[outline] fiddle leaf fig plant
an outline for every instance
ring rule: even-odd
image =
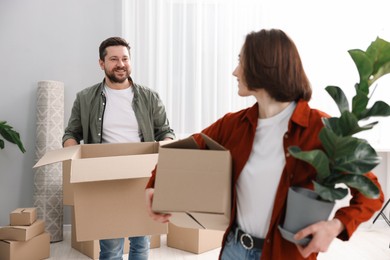
[[[380,193],[379,188],[368,178],[364,174],[370,171],[379,164],[380,159],[375,150],[365,139],[357,138],[354,134],[372,129],[378,122],[367,123],[367,119],[374,117],[385,117],[390,115],[390,108],[388,104],[382,101],[377,101],[369,108],[368,104],[370,99],[370,88],[381,77],[390,73],[390,43],[378,37],[365,51],[354,49],[348,51],[358,70],[360,81],[354,85],[356,93],[352,100],[351,105],[342,89],[336,86],[327,86],[325,89],[335,102],[340,112],[340,117],[323,118],[324,128],[320,131],[319,136],[323,148],[310,151],[302,151],[298,146],[292,146],[288,148],[291,155],[312,165],[317,172],[316,180],[313,182],[315,191],[322,200],[334,202],[345,197],[348,193],[348,188],[356,189],[368,198],[377,198]],[[344,184],[348,187],[343,187],[335,184]]]
[[[14,128],[8,124],[7,123],[6,121],[0,121],[0,137],[3,137],[1,138],[0,139],[0,149],[4,149],[5,145],[4,139],[12,143],[16,144],[22,153],[26,152],[26,151],[22,143],[19,133],[12,129]]]

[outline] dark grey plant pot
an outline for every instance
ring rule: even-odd
[[[313,191],[305,188],[297,187],[290,187],[288,193],[287,205],[286,212],[285,220],[283,226],[279,226],[279,229],[283,237],[291,242],[302,245],[305,245],[309,243],[311,238],[307,237],[301,240],[297,241],[292,238],[297,232],[306,227],[317,222],[324,220],[328,220],[331,213],[335,205],[335,202],[329,202],[320,200],[318,195]]]

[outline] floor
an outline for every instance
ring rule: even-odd
[[[320,254],[318,258],[320,260],[390,260],[390,227],[383,221],[378,221],[374,224],[366,225],[358,229],[349,242],[343,242],[339,240],[335,240],[331,245],[328,252]],[[154,260],[168,259],[171,260],[213,260],[218,259],[219,249],[212,250],[199,255],[172,248],[166,246],[166,236],[161,236],[161,248],[151,249],[149,259]],[[60,260],[71,259],[78,260],[91,259],[70,247],[70,230],[64,230],[64,239],[63,241],[51,244],[51,255],[50,259]],[[127,255],[124,255],[124,259],[127,259]]]

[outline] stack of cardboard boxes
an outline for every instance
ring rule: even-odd
[[[0,227],[0,260],[20,260],[24,259],[35,260],[50,258],[50,234],[45,231],[45,224],[43,220],[37,218],[37,212],[36,208],[18,208],[10,213],[10,226]]]

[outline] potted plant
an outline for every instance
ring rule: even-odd
[[[314,183],[314,191],[296,187],[291,187],[288,193],[288,197],[285,221],[281,230],[283,236],[291,241],[293,234],[304,227],[321,220],[328,219],[336,200],[344,198],[348,193],[348,188],[354,188],[368,198],[377,198],[380,192],[377,186],[368,178],[364,174],[370,171],[379,164],[380,159],[373,147],[365,140],[354,136],[355,134],[372,129],[378,122],[358,124],[362,121],[374,117],[390,115],[390,106],[382,101],[377,101],[369,108],[367,107],[370,99],[370,87],[380,78],[390,72],[390,43],[378,37],[370,45],[365,52],[358,49],[348,50],[356,66],[361,80],[355,86],[356,93],[352,100],[351,107],[342,89],[336,86],[327,86],[326,90],[338,106],[340,117],[323,118],[324,127],[318,135],[324,149],[302,151],[298,146],[292,146],[288,148],[289,153],[294,157],[308,163],[314,167],[317,173]],[[294,194],[305,199],[304,208],[310,209],[310,214],[304,214],[300,208],[296,216],[291,215],[292,207],[290,203]],[[306,215],[310,215],[317,212],[307,204],[317,200],[321,205],[321,210],[326,211],[324,216],[315,216],[307,222],[302,217]],[[309,239],[302,241],[293,241],[300,244],[306,244]],[[291,227],[295,222],[300,222],[297,226]]]
[[[0,149],[4,149],[5,145],[4,139],[10,142],[15,144],[19,147],[20,151],[24,153],[26,151],[21,141],[19,133],[12,129],[14,128],[8,124],[7,123],[6,121],[0,121],[0,135],[5,139],[0,138]]]

